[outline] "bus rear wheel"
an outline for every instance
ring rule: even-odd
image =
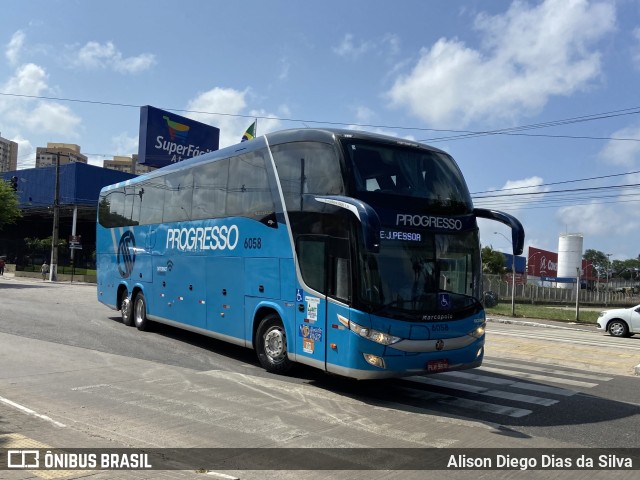
[[[120,307],[122,321],[124,325],[129,326],[133,326],[133,316],[132,311],[131,300],[126,289],[123,289],[121,293],[121,300],[120,298],[121,309]]]
[[[149,322],[147,318],[146,311],[146,301],[143,293],[139,292],[136,296],[133,311],[134,322],[137,329],[141,331],[147,330],[149,326]]]
[[[292,367],[292,363],[287,354],[287,344],[286,333],[282,322],[278,316],[274,314],[270,314],[261,320],[257,330],[256,338],[256,350],[259,361],[263,368],[269,372],[279,374],[283,374],[289,371]]]

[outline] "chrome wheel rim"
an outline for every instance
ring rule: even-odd
[[[130,300],[129,298],[125,296],[122,301],[121,307],[121,311],[122,321],[126,321],[129,315],[130,304]]]
[[[284,332],[281,328],[274,326],[267,331],[264,336],[264,346],[265,354],[270,358],[273,363],[278,363],[284,360],[286,353],[286,338]]]
[[[144,320],[145,313],[145,309],[144,302],[142,301],[137,301],[135,307],[135,318],[136,324],[141,324]]]

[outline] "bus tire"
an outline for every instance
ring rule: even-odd
[[[123,289],[121,293],[121,299],[120,306],[121,304],[120,312],[121,310],[122,323],[127,326],[133,326],[133,311],[130,298],[127,290]]]
[[[149,322],[147,318],[146,309],[146,301],[143,293],[139,291],[135,298],[133,313],[134,324],[138,330],[143,331],[147,330],[149,326]]]
[[[261,320],[256,333],[256,350],[259,361],[263,368],[271,373],[279,374],[283,374],[289,371],[292,367],[292,363],[287,354],[287,342],[285,329],[279,316],[275,314],[269,314]]]

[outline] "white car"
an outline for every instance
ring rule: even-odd
[[[625,337],[630,336],[636,333],[640,333],[640,304],[633,307],[624,309],[612,309],[601,312],[597,322],[597,327],[599,330],[608,331],[611,336],[620,337]]]

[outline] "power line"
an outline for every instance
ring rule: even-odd
[[[600,137],[560,135],[548,135],[517,133],[525,130],[538,129],[612,118],[627,115],[640,114],[640,107],[635,107],[599,113],[540,123],[486,131],[476,131],[445,129],[439,129],[420,127],[409,127],[393,125],[361,124],[361,123],[326,121],[269,116],[234,114],[222,112],[213,112],[163,107],[164,110],[179,112],[246,118],[256,118],[266,120],[276,120],[286,122],[317,124],[318,125],[345,126],[351,125],[356,127],[390,129],[395,130],[441,132],[455,133],[459,135],[420,140],[418,142],[437,142],[447,140],[456,140],[491,135],[507,135],[560,138],[640,142],[640,139],[630,138]],[[106,106],[113,106],[131,108],[141,108],[143,105],[69,98],[31,95],[0,92],[0,96],[5,96],[90,104]]]
[[[508,188],[497,190],[490,190],[470,193],[473,195],[484,193],[502,192],[509,191],[531,188],[535,188],[547,186],[588,181],[615,177],[635,174],[640,173],[640,171],[634,171],[630,172],[615,174],[593,177],[555,182],[547,183],[536,185],[525,186]]]

